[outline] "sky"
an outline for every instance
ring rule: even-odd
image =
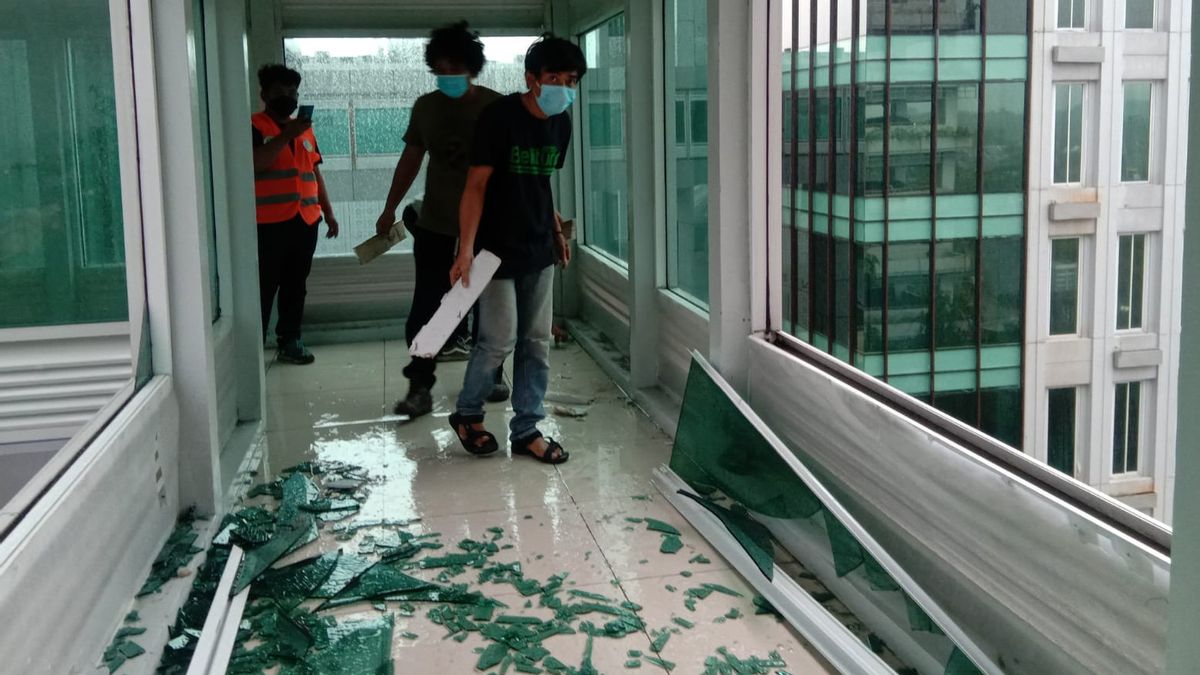
[[[319,52],[326,52],[335,57],[353,57],[374,54],[387,46],[388,38],[299,38],[288,41],[305,55],[313,55]],[[510,63],[522,56],[535,37],[531,36],[522,37],[483,37],[485,56],[488,61]]]

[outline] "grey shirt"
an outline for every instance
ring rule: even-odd
[[[414,144],[424,147],[429,156],[425,190],[418,226],[443,235],[457,236],[459,229],[459,206],[470,163],[471,146],[477,120],[484,107],[502,96],[491,89],[477,85],[471,93],[462,99],[452,99],[438,90],[421,96],[414,104],[408,128],[403,137],[406,144]]]

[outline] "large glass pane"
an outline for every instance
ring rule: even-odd
[[[375,222],[382,212],[397,161],[404,147],[402,137],[407,126],[409,112],[418,97],[435,90],[435,81],[424,61],[426,38],[289,38],[284,41],[286,63],[301,73],[300,102],[314,105],[313,128],[323,159],[321,171],[341,227],[341,236],[335,239],[319,238],[316,256],[351,256],[353,247],[375,233]],[[476,82],[504,94],[524,90],[524,53],[535,38],[530,36],[482,37],[487,63]],[[406,204],[425,196],[426,161],[404,200]],[[390,250],[388,255],[411,251],[411,238]]]
[[[1052,240],[1051,245],[1050,331],[1051,335],[1077,334],[1078,330],[1078,285],[1079,263],[1079,238]]]
[[[1144,296],[1145,246],[1146,235],[1142,234],[1120,236],[1119,242],[1117,320],[1117,330],[1129,330],[1141,328],[1143,323],[1142,311]]]
[[[1023,35],[1027,33],[1027,3],[1006,1],[991,1],[986,3],[986,30],[989,35],[1014,34]]]
[[[1017,449],[1022,448],[1022,389],[1018,386],[983,389],[980,393],[980,411],[981,415],[979,427],[981,431]]]
[[[931,185],[930,159],[932,134],[932,84],[894,86],[891,88],[890,115],[890,163],[889,190],[892,195],[919,194],[929,194]]]
[[[5,28],[0,42],[0,185],[0,328],[122,321],[128,318],[124,240],[112,54],[107,3],[53,2],[35,3],[1,2],[0,11]]]
[[[861,197],[882,195],[884,184],[884,159],[883,144],[886,125],[884,103],[885,89],[883,85],[859,85],[858,90],[857,113],[858,117],[858,153],[856,194]]]
[[[1081,29],[1085,27],[1085,0],[1058,0],[1057,27],[1061,29]]]
[[[982,345],[1021,344],[1022,340],[1022,319],[1024,308],[1022,300],[1024,244],[1023,237],[985,238],[982,243],[981,333],[982,331]]]
[[[855,347],[858,353],[873,354],[882,354],[884,349],[883,338],[883,327],[884,283],[882,268],[884,250],[882,244],[864,245],[855,245],[857,258],[856,263],[856,295],[857,309]]]
[[[936,243],[936,256],[937,293],[936,302],[936,347],[940,349],[975,345],[976,307],[975,269],[976,253],[976,239],[961,239]]]
[[[911,34],[916,35],[933,35],[935,6],[932,0],[892,0],[892,27],[893,35]],[[881,6],[878,11],[884,11]],[[882,1],[878,5],[885,5]]]
[[[213,178],[213,164],[211,148],[211,135],[209,127],[209,105],[206,39],[206,26],[203,0],[192,0],[195,27],[194,38],[195,42],[196,80],[198,99],[198,118],[201,141],[201,188],[207,221],[205,225],[209,257],[209,287],[211,302],[211,318],[214,323],[221,317],[219,255],[217,241],[217,227]]]
[[[1080,183],[1082,168],[1082,133],[1084,85],[1079,83],[1056,84],[1055,95],[1053,160],[1053,183]]]
[[[812,255],[811,259],[812,273],[812,330],[815,335],[821,335],[823,339],[814,338],[815,346],[828,350],[827,340],[831,329],[829,312],[831,299],[830,278],[831,274],[830,263],[830,238],[822,234],[814,234],[812,238]]]
[[[1061,472],[1074,476],[1076,444],[1076,387],[1049,389],[1048,394],[1047,439],[1048,464]]]
[[[939,86],[937,124],[938,194],[976,193],[978,189],[977,168],[979,137],[979,85],[975,83],[957,83]]]
[[[628,261],[628,173],[624,143],[625,57],[625,38],[624,15],[619,15],[581,36],[581,42],[589,67],[588,75],[581,82],[581,96],[584,108],[586,134],[583,147],[584,177],[585,243],[603,251],[622,262]]]
[[[939,29],[941,34],[978,34],[980,30],[980,17],[981,5],[979,0],[942,0],[939,4]]]
[[[848,358],[848,351],[850,344],[850,318],[854,309],[851,304],[850,291],[851,282],[850,269],[852,250],[850,242],[844,239],[838,238],[834,240],[834,340],[838,348],[838,355]]]
[[[1025,82],[989,82],[984,85],[984,148],[983,188],[986,193],[1002,193],[1023,192],[1025,162],[1024,158],[1025,120]],[[998,3],[988,3],[990,7]]]
[[[1151,127],[1151,106],[1152,84],[1147,81],[1124,82],[1123,101],[1123,110],[1121,180],[1127,182],[1144,182],[1149,180]]]
[[[928,243],[893,243],[888,246],[887,296],[888,300],[887,320],[888,328],[887,349],[891,352],[913,350],[928,350],[930,346],[930,247]]]
[[[667,144],[668,166],[674,191],[673,208],[669,209],[667,230],[668,262],[668,286],[680,290],[706,306],[708,301],[708,208],[707,26],[707,0],[670,0],[667,5],[668,26],[667,101],[674,101],[674,133],[667,132],[676,142]],[[790,141],[784,141],[788,152],[791,147]],[[785,127],[793,122],[785,116]],[[791,100],[787,99],[789,114]]]
[[[1125,5],[1125,29],[1154,29],[1155,0],[1126,0]]]
[[[1112,474],[1134,473],[1139,470],[1141,403],[1142,386],[1140,382],[1117,383],[1116,388],[1114,415],[1114,436],[1112,470]]]

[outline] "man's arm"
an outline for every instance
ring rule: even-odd
[[[396,211],[419,173],[425,154],[425,147],[416,144],[408,143],[397,163],[383,212],[377,221],[377,234],[386,236],[391,229],[396,220]]]
[[[288,144],[309,128],[311,127],[311,121],[296,119],[282,125],[280,134],[269,141],[254,147],[253,152],[254,169],[256,173],[268,170],[280,153],[286,148]]]
[[[318,198],[328,229],[327,238],[334,238],[339,235],[340,227],[334,215],[332,205],[327,192],[325,183],[321,172],[318,166],[314,166],[313,170],[316,176],[318,187]]]
[[[475,241],[482,212],[487,184],[493,172],[493,167],[480,165],[470,167],[460,204],[460,227],[458,257],[450,272],[450,280],[452,285],[461,278],[465,287],[469,286],[469,271],[473,261]]]

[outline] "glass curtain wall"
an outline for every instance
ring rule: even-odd
[[[402,139],[416,98],[435,90],[435,81],[424,62],[425,38],[290,38],[285,40],[286,63],[304,76],[300,89],[301,103],[314,104],[313,127],[323,158],[321,170],[343,232],[338,239],[319,238],[316,256],[351,256],[353,247],[375,233],[375,223],[383,208],[395,166],[405,145]],[[524,54],[535,37],[482,37],[487,61],[477,83],[505,94],[524,90]],[[427,160],[404,201],[405,205],[424,196]],[[411,239],[407,239],[388,253],[411,251]]]
[[[582,35],[580,42],[590,69],[581,84],[582,124],[583,129],[584,243],[603,252],[623,265],[627,264],[629,251],[628,206],[628,173],[625,143],[625,69],[626,55],[624,14],[620,14]]]
[[[783,68],[783,121],[784,327],[788,333],[1010,444],[1020,446],[1025,196],[1025,138],[1028,23],[1024,3],[915,0],[792,0],[785,12]]]
[[[669,0],[666,4],[666,71],[665,75],[667,108],[667,183],[669,193],[667,235],[667,285],[705,307],[708,303],[708,173],[707,0]]]

